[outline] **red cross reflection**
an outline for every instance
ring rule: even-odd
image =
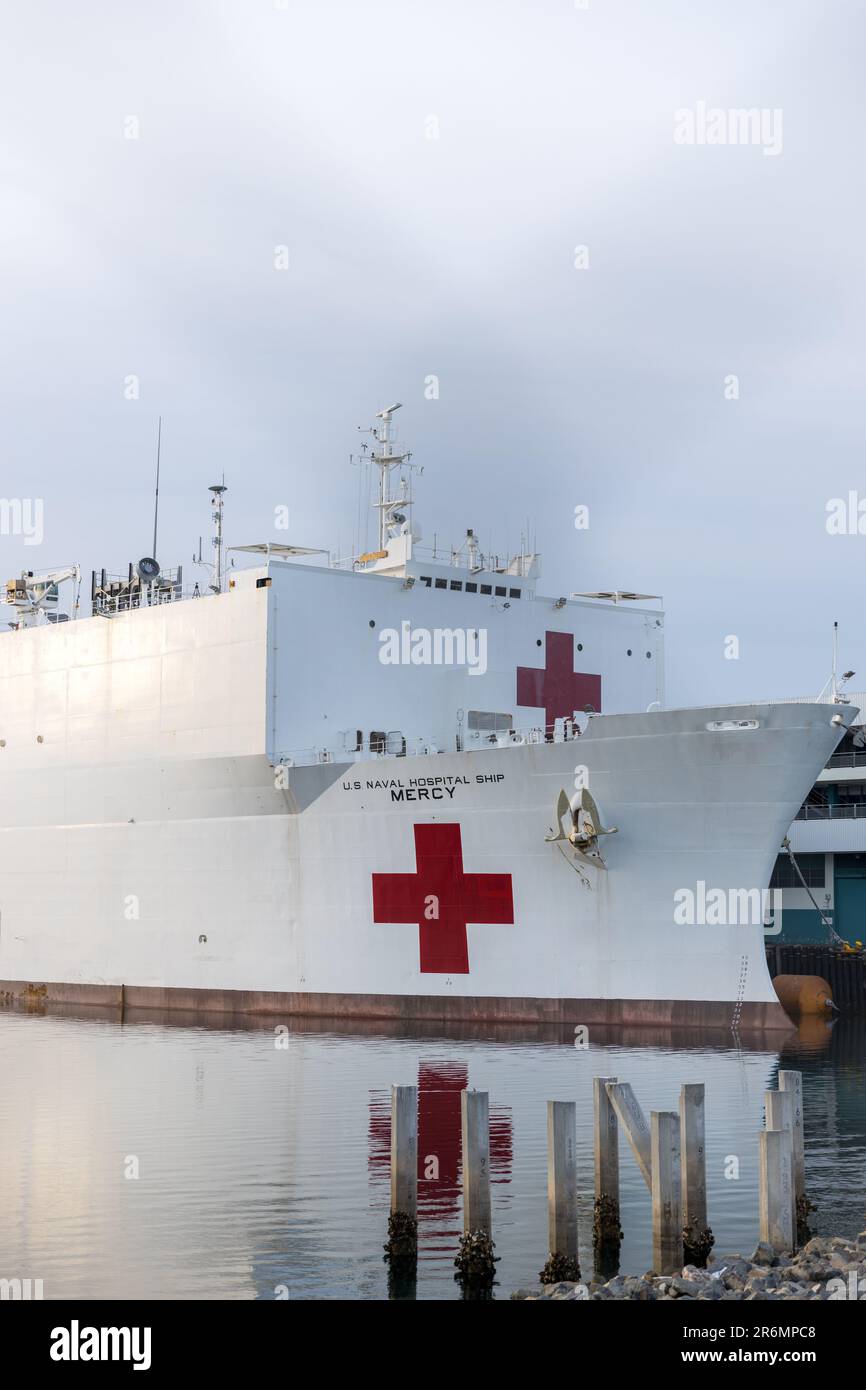
[[[452,1231],[454,1221],[461,1209],[460,1166],[461,1132],[461,1091],[469,1086],[467,1063],[421,1061],[418,1066],[419,1127],[418,1134],[418,1223],[427,1225],[427,1235],[435,1234],[439,1229]],[[369,1131],[369,1169],[374,1181],[390,1182],[390,1091],[371,1092]],[[492,1183],[509,1184],[511,1179],[513,1149],[511,1108],[490,1103],[490,1167]]]

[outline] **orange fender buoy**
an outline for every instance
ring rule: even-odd
[[[807,975],[778,975],[772,981],[780,1002],[787,1013],[793,1018],[809,1015],[828,1015],[834,1011],[831,987],[822,977]]]

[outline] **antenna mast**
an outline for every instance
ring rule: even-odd
[[[388,528],[391,523],[389,513],[392,507],[399,503],[407,504],[409,500],[404,491],[402,496],[392,497],[390,493],[390,473],[392,468],[408,461],[410,453],[393,453],[390,421],[395,411],[401,408],[401,402],[395,404],[377,413],[376,419],[382,423],[372,429],[375,442],[371,460],[379,467],[379,497],[377,505],[379,513],[379,528],[378,547],[380,551],[385,550],[389,539]]]
[[[211,587],[216,594],[223,593],[223,495],[228,489],[223,483],[218,485],[212,485],[209,489],[213,495],[213,504],[212,518],[214,525],[212,544],[214,551],[214,581]]]
[[[840,693],[848,681],[852,679],[856,672],[852,670],[844,672],[840,678],[838,674],[838,622],[834,620],[833,629],[833,645],[832,668],[830,676],[817,697],[818,702],[822,702],[829,686],[829,698],[831,703],[845,704],[850,702],[848,697]]]
[[[161,415],[158,421],[158,436],[157,451],[156,474],[153,546],[152,554],[155,559],[157,556],[157,538],[158,516],[159,483],[160,469],[161,439]]]
[[[833,629],[833,655],[831,685],[831,698],[834,704],[837,700],[838,691],[837,680],[837,657],[838,635],[838,622],[834,620]]]

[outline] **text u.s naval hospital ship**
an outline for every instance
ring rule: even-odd
[[[58,584],[78,571],[25,575],[6,586],[10,618],[0,642],[0,994],[72,1002],[390,1018],[788,1026],[766,971],[761,913],[734,912],[711,926],[682,919],[683,894],[713,891],[734,903],[765,889],[781,838],[854,713],[852,707],[789,703],[664,710],[662,615],[646,595],[622,592],[549,598],[536,593],[537,556],[523,553],[505,563],[482,555],[471,530],[461,553],[423,559],[411,514],[408,457],[393,443],[393,406],[378,415],[368,466],[378,474],[378,546],[347,563],[299,546],[238,546],[250,567],[223,567],[223,486],[214,487],[214,582],[200,595],[148,558],[119,578],[93,573],[89,616],[65,622],[57,609]]]

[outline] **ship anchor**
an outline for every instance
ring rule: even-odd
[[[601,854],[598,841],[600,836],[617,833],[617,827],[605,827],[596,802],[588,790],[584,788],[571,800],[564,790],[560,790],[555,811],[556,829],[545,836],[545,842],[558,843],[563,854],[565,844],[570,845],[577,856],[585,862],[606,870],[607,866]],[[572,866],[580,873],[578,865],[573,862]],[[590,886],[582,874],[586,886]]]

